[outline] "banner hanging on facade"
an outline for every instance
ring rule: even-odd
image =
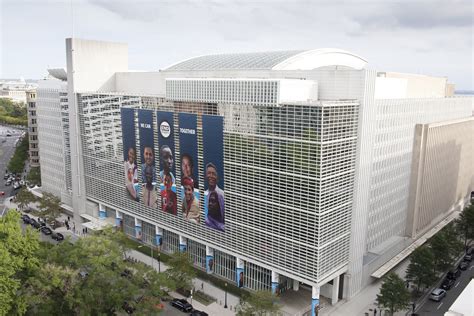
[[[138,168],[136,158],[136,150],[135,119],[135,110],[130,108],[121,108],[122,137],[123,147],[124,170],[125,184],[128,196],[135,201],[139,201],[138,192],[139,187],[138,180]]]
[[[202,115],[202,122],[203,146],[204,176],[204,190],[205,188],[204,200],[205,222],[207,226],[224,232],[225,205],[224,192],[224,163],[223,150],[224,146],[223,129],[223,117],[218,116]]]
[[[160,174],[159,172],[161,206],[163,211],[169,213],[176,215],[177,213],[177,200],[175,178],[175,154],[174,131],[174,121],[172,112],[166,112],[158,111],[157,114],[158,130],[159,158]]]
[[[200,197],[199,190],[198,159],[197,136],[197,117],[195,114],[181,113],[179,115],[179,132],[180,154],[181,182],[180,197],[181,195],[183,217],[188,220],[196,223],[200,223],[200,209],[199,205]]]
[[[142,200],[145,205],[156,209],[158,200],[155,188],[156,182],[155,153],[154,148],[153,118],[153,112],[150,110],[140,109],[138,112],[139,136],[140,142],[141,166],[141,178],[143,186]]]

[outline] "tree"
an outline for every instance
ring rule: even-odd
[[[410,294],[409,290],[405,287],[405,281],[396,274],[391,272],[384,277],[383,283],[379,293],[376,298],[377,304],[381,309],[385,309],[389,311],[390,315],[393,315],[395,312],[403,310],[408,308],[410,303]]]
[[[57,197],[52,194],[47,192],[43,192],[43,196],[39,199],[40,217],[46,218],[48,222],[52,222],[61,215],[61,200]]]
[[[438,271],[440,272],[444,271],[450,267],[452,263],[454,258],[449,250],[450,249],[450,245],[446,237],[446,235],[442,230],[436,234],[431,238],[429,242],[429,246],[434,256],[435,261],[433,266],[434,272]]]
[[[137,310],[137,314],[156,314],[166,289],[173,289],[164,274],[160,274],[143,263],[133,263],[124,260],[121,246],[106,234],[93,234],[79,240],[74,244],[66,241],[45,251],[39,252],[44,264],[40,266],[35,275],[28,283],[32,305],[28,310],[31,315],[112,315],[121,310],[124,305],[130,306]]]
[[[27,305],[27,300],[26,296],[22,294],[22,288],[27,277],[30,271],[39,265],[38,260],[35,255],[39,247],[38,237],[37,232],[33,231],[28,227],[23,234],[20,223],[20,216],[18,212],[10,210],[6,215],[0,218],[0,316],[7,315],[24,315]]]
[[[36,196],[30,192],[27,188],[24,187],[17,193],[16,198],[16,202],[21,210],[23,210],[31,203],[36,202]]]
[[[20,141],[18,146],[16,147],[14,155],[11,158],[8,164],[8,168],[11,172],[20,174],[19,173],[23,172],[25,163],[25,161],[28,157],[29,143],[28,138],[28,134],[26,134],[26,136]]]
[[[434,264],[435,260],[432,250],[429,247],[423,246],[418,248],[412,253],[410,263],[407,269],[407,279],[413,282],[417,285],[417,291],[419,291],[421,286],[428,286],[432,284],[436,281],[435,266]]]
[[[31,167],[27,177],[28,182],[31,184],[41,186],[41,176],[40,167]]]
[[[280,315],[280,305],[276,304],[276,296],[269,291],[256,291],[258,292],[251,293],[244,297],[241,302],[236,308],[238,316],[253,316],[274,315]]]
[[[463,209],[455,223],[456,223],[456,228],[462,233],[462,237],[464,240],[464,245],[467,250],[467,246],[474,238],[474,204],[471,204]]]
[[[196,274],[187,253],[183,252],[175,252],[171,257],[168,263],[169,267],[165,273],[166,273],[170,280],[173,280],[175,288],[185,290],[191,290],[193,285],[192,286],[192,281]]]

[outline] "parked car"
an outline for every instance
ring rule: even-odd
[[[447,278],[443,281],[443,282],[441,286],[442,289],[447,290],[451,289],[454,284],[455,284],[455,280]]]
[[[55,240],[60,241],[64,240],[64,235],[60,233],[56,232],[53,231],[51,237],[51,238]]]
[[[30,224],[30,222],[31,218],[27,215],[25,214],[21,216],[21,219],[24,221],[22,222],[26,224]]]
[[[9,177],[9,175],[7,174],[4,175],[4,180],[7,180]]]
[[[41,232],[46,235],[50,235],[52,234],[52,230],[48,227],[47,226],[43,226],[42,228],[41,226]]]
[[[464,257],[463,261],[468,261],[468,262],[472,261],[472,255],[466,254]]]
[[[195,310],[191,312],[190,315],[191,316],[208,316],[208,314],[202,311]]]
[[[184,299],[173,299],[171,302],[171,306],[172,306],[182,311],[187,312],[191,312],[193,309],[192,305],[189,303]]]
[[[31,217],[30,222],[31,226],[35,228],[36,229],[40,229],[38,228],[42,227],[40,223],[37,223],[39,222],[34,219],[32,218]]]
[[[438,288],[432,291],[430,295],[430,300],[436,301],[438,302],[442,300],[446,295],[446,291],[442,289]]]
[[[467,249],[466,252],[467,255],[472,255],[474,251],[474,248],[472,247],[471,247]]]
[[[447,278],[449,278],[455,280],[459,277],[461,273],[460,269],[456,268],[451,270],[447,273]]]
[[[469,262],[467,261],[462,261],[459,265],[459,269],[462,270],[467,270],[467,269],[469,266]]]

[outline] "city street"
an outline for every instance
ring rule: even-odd
[[[12,157],[15,151],[15,143],[19,138],[23,132],[23,131],[6,126],[0,125],[0,173],[2,176],[0,183],[0,191],[5,191],[5,197],[10,196],[13,189],[12,185],[8,186],[5,186],[5,182],[3,179],[3,175],[4,175],[11,157]],[[7,136],[9,134],[12,136]]]
[[[416,313],[421,316],[442,316],[450,307],[467,285],[472,277],[474,277],[474,263],[470,262],[468,269],[462,272],[460,277],[456,280],[455,284],[451,289],[447,291],[446,297],[439,302],[432,301],[427,299],[420,308],[417,308]]]

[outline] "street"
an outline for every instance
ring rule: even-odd
[[[10,196],[13,189],[12,185],[8,186],[5,186],[5,182],[3,179],[3,175],[4,175],[11,157],[12,157],[15,151],[15,143],[19,138],[23,132],[23,131],[6,126],[0,125],[0,173],[2,176],[0,183],[0,191],[4,191],[6,197]],[[11,134],[11,136],[7,136],[7,134]]]
[[[451,289],[447,291],[446,297],[439,302],[432,301],[428,299],[417,309],[416,313],[421,316],[442,316],[447,311],[467,285],[472,277],[474,277],[474,263],[471,261],[469,266],[466,271],[462,271],[461,276],[456,280],[455,284]]]

